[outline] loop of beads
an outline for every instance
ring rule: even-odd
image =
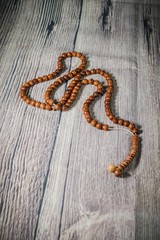
[[[113,123],[126,127],[128,127],[133,135],[132,139],[133,145],[132,150],[124,161],[120,163],[117,167],[112,164],[109,166],[108,170],[113,173],[117,176],[121,176],[124,170],[131,162],[135,156],[138,149],[138,130],[133,122],[129,122],[128,120],[124,120],[117,117],[112,113],[111,108],[111,100],[113,89],[114,89],[113,82],[109,73],[103,70],[99,69],[84,70],[86,66],[87,62],[86,58],[82,53],[74,52],[63,53],[58,59],[57,65],[57,69],[53,72],[47,75],[30,80],[22,85],[20,92],[20,96],[26,103],[36,107],[50,111],[51,110],[57,111],[58,110],[66,111],[73,104],[80,89],[84,85],[94,85],[97,89],[86,101],[83,105],[82,109],[85,117],[88,123],[97,128],[106,131],[110,130],[108,124],[103,124],[92,118],[90,112],[89,108],[91,104],[96,98],[104,93],[104,89],[102,84],[98,80],[90,79],[86,79],[83,77],[95,74],[99,74],[105,78],[107,82],[107,89],[105,99],[105,108],[106,114]],[[28,92],[29,88],[39,83],[43,82],[48,81],[57,77],[63,69],[63,61],[70,57],[77,57],[81,59],[81,63],[79,67],[73,70],[67,74],[60,77],[53,83],[48,87],[46,91],[44,97],[46,102],[40,102],[33,99],[28,96]],[[59,102],[57,102],[51,98],[52,92],[64,83],[73,78]]]

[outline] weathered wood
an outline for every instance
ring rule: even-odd
[[[0,239],[48,239],[60,240],[95,239],[103,240],[117,239],[156,240],[160,238],[160,232],[158,228],[160,211],[160,193],[159,188],[160,180],[159,173],[160,165],[158,156],[159,152],[158,145],[159,103],[158,86],[160,73],[159,40],[160,25],[159,18],[160,5],[158,1],[67,1],[29,1],[8,1],[3,3],[1,9],[1,34],[1,76],[0,80],[1,112],[1,137],[0,190],[1,194],[0,203]],[[87,124],[81,110],[83,102],[93,92],[94,87],[85,87],[73,107],[67,112],[48,112],[28,106],[18,97],[21,84],[28,79],[48,73],[55,69],[58,54],[71,50],[81,51],[89,57],[89,68],[101,68],[112,73],[114,78],[115,90],[113,108],[116,115],[136,122],[142,130],[141,139],[141,147],[138,155],[125,178],[119,179],[105,171],[109,163],[119,163],[127,154],[130,148],[131,140],[128,134],[121,132],[103,132],[96,129]],[[107,119],[104,110],[104,96],[93,105],[93,111],[96,118],[113,126],[111,122]],[[34,87],[30,94],[35,98],[42,100],[46,88],[51,82],[47,82]],[[78,65],[78,60],[66,61],[67,68],[73,68]],[[56,93],[56,97],[60,98],[66,86],[62,86]],[[99,80],[104,81],[103,77],[95,76]]]

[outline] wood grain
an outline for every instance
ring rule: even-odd
[[[1,69],[0,84],[1,112],[0,131],[1,135],[0,188],[0,240],[20,239],[75,240],[79,239],[90,240],[114,240],[118,239],[155,240],[160,239],[159,223],[160,215],[160,189],[159,134],[159,92],[160,60],[159,49],[160,23],[159,18],[160,6],[159,1],[116,1],[92,0],[86,1],[66,1],[36,1],[32,0],[22,1],[3,1],[0,8],[1,16]],[[111,73],[114,79],[115,91],[112,102],[112,106],[116,115],[126,119],[133,120],[141,129],[141,145],[138,155],[125,178],[119,179],[105,171],[109,163],[119,163],[127,154],[131,146],[131,140],[128,134],[121,132],[103,132],[93,128],[86,122],[81,109],[84,102],[93,91],[94,87],[86,87],[81,91],[75,105],[68,112],[49,112],[34,108],[25,104],[19,97],[20,87],[24,81],[49,73],[55,69],[58,55],[69,50],[80,51],[87,55],[89,63],[88,68],[101,68]],[[96,118],[113,126],[106,117],[104,109],[104,96],[93,105],[93,113]],[[30,93],[35,99],[43,100],[44,91],[50,83],[47,82],[34,87]],[[79,62],[76,58],[66,60],[66,72],[76,67]],[[67,86],[63,85],[56,93],[55,97],[59,99]],[[95,75],[94,77],[104,82],[103,78]]]

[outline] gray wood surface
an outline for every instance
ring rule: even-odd
[[[160,165],[158,140],[159,114],[159,101],[160,59],[159,51],[160,31],[160,1],[137,1],[73,0],[58,1],[54,0],[29,0],[1,1],[1,48],[0,61],[1,65],[0,84],[1,109],[0,128],[0,140],[1,144],[0,159],[0,239],[5,240],[33,239],[42,240],[154,240],[160,239]],[[92,127],[86,122],[81,109],[84,102],[95,88],[87,85],[79,95],[76,103],[68,112],[50,112],[28,106],[19,97],[20,85],[29,79],[49,73],[56,68],[57,57],[63,52],[74,50],[82,52],[87,55],[89,61],[88,68],[101,68],[113,74],[115,89],[113,104],[113,109],[117,116],[134,121],[142,129],[141,140],[141,146],[138,154],[125,178],[116,178],[105,170],[109,163],[118,163],[124,159],[131,146],[131,136],[123,132],[103,132]],[[106,117],[104,109],[104,96],[94,104],[93,109],[96,118],[113,126]],[[50,82],[34,86],[31,94],[35,99],[43,100],[43,95]],[[74,69],[80,62],[76,59],[67,59],[66,64],[66,73],[70,68]],[[55,94],[57,100],[61,97],[66,87],[64,84]],[[95,76],[99,80],[104,81],[103,77]]]

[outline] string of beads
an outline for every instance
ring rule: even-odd
[[[107,88],[105,98],[105,109],[107,117],[114,123],[125,127],[130,129],[129,130],[132,134],[132,148],[125,160],[121,162],[118,166],[111,164],[108,169],[111,172],[117,177],[121,176],[125,168],[131,163],[137,152],[138,148],[138,130],[133,122],[129,122],[128,120],[124,120],[117,117],[112,113],[111,108],[111,100],[113,89],[114,89],[113,82],[109,73],[103,70],[99,69],[84,70],[86,66],[87,62],[86,57],[82,53],[73,51],[73,52],[64,53],[58,58],[57,69],[53,72],[47,75],[41,77],[35,78],[24,83],[20,91],[20,96],[26,103],[36,107],[50,111],[51,110],[59,110],[66,111],[73,104],[80,89],[83,85],[87,85],[89,84],[93,85],[97,88],[95,92],[89,97],[83,105],[82,109],[87,122],[98,129],[106,131],[112,130],[107,124],[103,124],[96,120],[92,118],[90,111],[90,106],[97,97],[101,96],[104,92],[104,88],[102,84],[98,80],[90,79],[85,79],[84,77],[94,74],[98,74],[102,76],[106,79],[107,83]],[[81,59],[81,65],[67,74],[60,77],[53,83],[48,87],[46,91],[44,97],[46,102],[40,102],[33,99],[28,95],[28,90],[35,85],[55,78],[62,72],[63,68],[63,62],[66,58],[70,58],[73,57],[77,57]],[[72,78],[73,78],[66,90],[59,103],[52,99],[51,95],[54,90]]]

